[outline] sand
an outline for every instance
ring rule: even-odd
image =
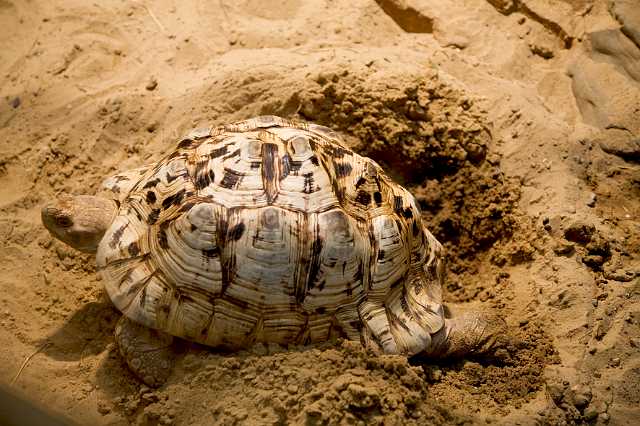
[[[638,424],[640,412],[640,14],[636,0],[519,0],[235,1],[0,1],[0,348],[0,382],[81,424],[106,425],[147,424]],[[431,230],[447,247],[450,267],[444,295],[449,302],[467,302],[502,315],[510,326],[510,344],[493,356],[443,361],[372,355],[355,342],[339,341],[313,347],[258,346],[240,353],[226,353],[185,343],[176,369],[166,385],[156,391],[141,385],[125,368],[114,345],[113,330],[119,314],[104,296],[91,256],[81,254],[52,239],[40,223],[40,207],[61,192],[96,194],[103,177],[161,158],[191,128],[247,118],[262,113],[313,120],[339,131],[351,147],[373,158],[416,195]]]

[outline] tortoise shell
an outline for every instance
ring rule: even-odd
[[[328,340],[333,330],[341,330],[345,336],[389,353],[414,354],[424,349],[444,323],[441,295],[442,267],[442,247],[424,226],[414,198],[407,190],[392,181],[373,160],[361,156],[344,147],[337,133],[323,126],[271,116],[264,116],[219,127],[196,130],[178,143],[174,151],[153,165],[112,177],[106,184],[121,201],[118,214],[99,245],[97,256],[98,267],[108,293],[116,307],[133,321],[204,345],[240,348],[256,343],[303,344]]]

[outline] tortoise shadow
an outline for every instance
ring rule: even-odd
[[[138,392],[141,383],[128,369],[121,357],[114,341],[114,333],[116,324],[122,315],[106,297],[99,301],[89,302],[76,311],[52,334],[42,339],[42,353],[51,358],[60,361],[77,361],[83,365],[83,359],[93,357],[102,354],[97,362],[93,361],[85,362],[83,369],[86,373],[88,370],[93,378],[89,380],[98,385],[106,395],[112,397],[128,395]]]
[[[50,358],[60,361],[77,361],[86,356],[96,355],[103,352],[112,341],[115,324],[121,315],[110,302],[106,301],[88,302],[69,317],[63,325],[52,334],[44,338],[40,343],[44,345],[42,352]]]

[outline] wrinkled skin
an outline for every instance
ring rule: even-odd
[[[115,201],[100,197],[80,195],[80,196],[65,195],[59,197],[57,201],[43,208],[41,214],[43,224],[53,236],[70,246],[85,253],[95,253],[101,239],[117,214],[117,205]]]
[[[432,335],[432,345],[422,354],[435,358],[458,357],[468,355],[491,353],[506,343],[507,326],[503,319],[494,314],[488,314],[481,311],[461,311],[457,308],[445,322],[445,326],[438,332]],[[454,307],[448,304],[447,308]]]

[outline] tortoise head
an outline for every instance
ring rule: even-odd
[[[56,201],[44,207],[41,212],[41,216],[43,224],[53,236],[75,249],[88,253],[95,253],[100,241],[117,214],[117,205],[115,201],[105,198],[84,195],[76,196],[63,194]]]

